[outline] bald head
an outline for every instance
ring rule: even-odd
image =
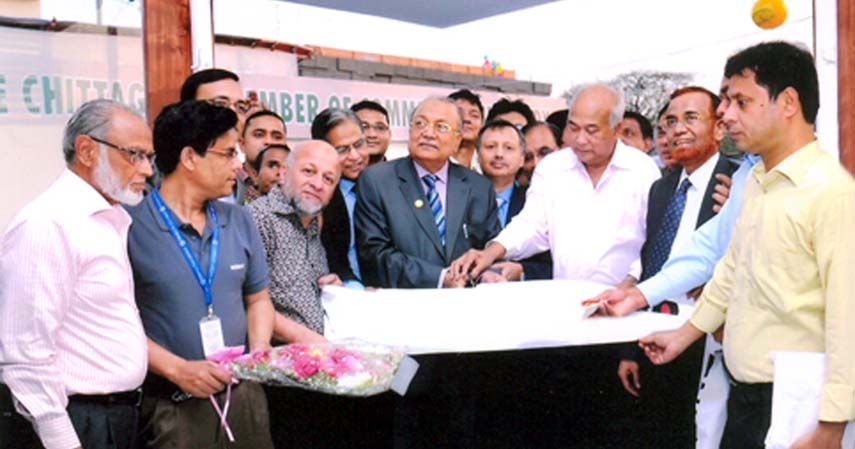
[[[622,97],[612,88],[604,84],[595,84],[584,87],[568,104],[569,108],[568,122],[565,131],[566,144],[570,146],[582,162],[590,169],[596,167],[605,167],[610,161],[617,142],[617,126],[622,119],[624,111],[624,102]]]
[[[285,178],[283,182],[283,192],[287,200],[293,203],[299,214],[304,217],[312,217],[318,215],[329,202],[340,178],[340,168],[337,151],[328,143],[317,139],[302,143],[287,156]]]

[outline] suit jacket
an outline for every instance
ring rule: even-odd
[[[496,236],[501,230],[494,193],[490,182],[484,177],[453,163],[449,163],[447,194],[445,209],[447,245],[443,248],[423,187],[410,156],[371,166],[360,175],[357,185],[357,199],[354,217],[360,267],[365,285],[389,288],[434,288],[438,286],[441,271],[470,248],[483,249],[487,242]]]
[[[545,280],[552,279],[552,260],[550,251],[545,251],[520,261],[523,267],[526,280]],[[527,188],[514,184],[508,206],[507,222],[510,223],[515,216],[521,211],[525,203]]]
[[[646,220],[646,240],[642,250],[642,263],[647,260],[649,256],[648,252],[652,250],[654,238],[661,225],[665,210],[670,199],[674,193],[681,176],[682,170],[674,170],[655,182],[651,186],[648,203],[648,212]],[[713,211],[714,201],[712,197],[716,182],[708,182],[696,223],[695,230],[715,215]],[[739,164],[722,155],[714,169],[711,180],[718,174],[725,174],[729,177],[738,168]],[[651,277],[657,273],[650,273],[643,265],[641,281]]]
[[[323,223],[321,235],[321,241],[326,253],[330,272],[338,275],[343,281],[354,280],[359,280],[349,264],[348,253],[350,242],[350,220],[343,194],[337,186],[334,190],[331,200],[323,212]]]

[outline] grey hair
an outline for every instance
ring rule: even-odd
[[[102,140],[111,127],[114,115],[117,110],[125,111],[141,119],[143,118],[135,111],[121,103],[108,99],[97,99],[82,104],[74,113],[68,121],[65,127],[63,141],[63,152],[66,163],[70,164],[76,161],[75,139],[81,135],[91,135]]]
[[[458,130],[462,130],[463,126],[463,114],[460,108],[454,99],[449,98],[444,96],[440,96],[430,96],[421,101],[411,112],[409,118],[411,123],[416,113],[422,108],[422,107],[426,102],[431,101],[437,101],[451,105],[452,105],[457,113],[458,119]]]
[[[317,140],[327,140],[327,134],[334,128],[346,121],[351,121],[361,128],[361,122],[354,112],[349,109],[337,108],[327,108],[319,113],[312,122],[311,129],[311,138]]]
[[[615,104],[611,107],[608,124],[612,129],[622,121],[625,110],[625,101],[622,95],[613,87],[604,83],[592,83],[583,85],[578,91],[578,93],[568,100],[568,110],[572,112],[576,101],[583,92],[593,88],[604,88],[612,94],[615,100]]]

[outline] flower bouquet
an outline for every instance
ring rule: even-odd
[[[403,350],[381,345],[352,342],[339,343],[303,344],[298,343],[275,347],[269,350],[259,351],[233,358],[226,364],[236,378],[250,380],[270,385],[289,386],[338,395],[359,396],[369,396],[389,390],[401,362],[405,355]]]

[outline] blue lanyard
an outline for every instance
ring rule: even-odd
[[[173,239],[179,247],[197,282],[203,291],[209,317],[213,316],[212,295],[212,286],[217,264],[219,244],[219,240],[218,219],[213,205],[211,201],[208,202],[208,213],[212,219],[213,229],[207,279],[203,274],[198,261],[193,253],[192,253],[186,240],[178,228],[173,218],[159,194],[158,189],[154,189],[151,195],[156,209],[167,226]]]

